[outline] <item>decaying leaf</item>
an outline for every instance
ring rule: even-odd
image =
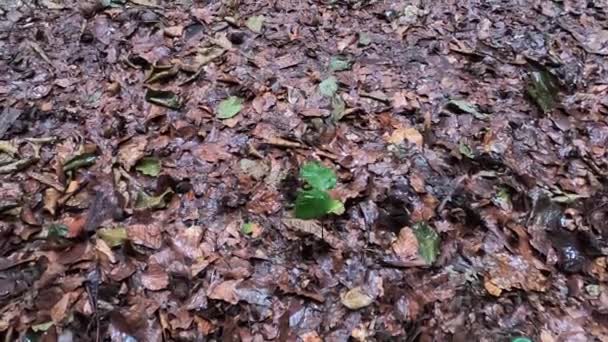
[[[450,100],[450,102],[448,102],[448,106],[450,106],[454,108],[463,112],[468,113],[472,115],[476,118],[479,119],[483,119],[487,118],[487,115],[482,113],[478,111],[477,106],[471,103],[464,100]]]

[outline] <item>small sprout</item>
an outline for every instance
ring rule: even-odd
[[[344,206],[341,201],[331,198],[327,191],[335,187],[337,183],[337,177],[334,171],[316,162],[312,162],[304,164],[300,171],[300,178],[306,182],[306,187],[298,192],[295,204],[295,217],[302,219],[315,219],[331,213],[340,215],[344,213]]]

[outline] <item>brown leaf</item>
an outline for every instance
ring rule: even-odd
[[[72,301],[72,297],[76,293],[70,292],[64,294],[60,300],[51,308],[50,314],[52,321],[56,324],[62,321],[66,317],[66,313]]]
[[[339,239],[331,232],[323,229],[323,228],[320,224],[313,220],[307,220],[297,219],[285,218],[281,221],[289,228],[301,233],[313,235],[318,238],[326,242],[335,249],[339,249],[343,247],[344,243]]]
[[[47,211],[49,213],[54,216],[55,215],[59,199],[61,195],[56,189],[52,188],[48,188],[44,193],[43,202],[44,204],[43,209]]]
[[[138,160],[142,158],[144,155],[147,144],[147,136],[138,136],[134,137],[124,144],[119,148],[118,157],[118,161],[122,164],[124,168],[128,171],[136,164]]]
[[[86,217],[82,215],[80,216],[71,216],[67,217],[63,220],[63,224],[68,228],[68,232],[67,237],[70,238],[74,238],[80,236],[84,229],[86,221]]]
[[[182,25],[178,25],[174,26],[166,27],[164,30],[164,34],[169,37],[174,38],[182,36],[182,35],[184,28]]]
[[[231,159],[232,155],[226,151],[226,147],[224,145],[217,143],[204,143],[194,150],[192,151],[195,156],[205,161],[214,163],[222,160],[226,160]]]
[[[415,128],[410,127],[406,128],[398,128],[387,138],[387,142],[397,145],[402,143],[406,140],[411,143],[421,146],[423,145],[423,137]]]
[[[154,263],[150,263],[145,273],[141,275],[141,280],[142,284],[145,288],[149,290],[156,291],[161,290],[165,288],[169,285],[169,277],[165,269],[161,265]]]
[[[242,280],[228,280],[218,283],[212,284],[210,288],[207,293],[207,296],[212,299],[222,300],[234,305],[238,303],[239,299],[236,291],[236,287]]]
[[[269,215],[276,212],[281,209],[282,205],[280,195],[276,190],[268,188],[269,189],[264,189],[255,193],[247,204],[247,208],[249,212],[257,214],[267,214]]]
[[[509,291],[513,289],[521,289],[527,291],[536,291],[543,292],[547,290],[548,283],[546,277],[535,267],[525,259],[518,255],[511,255],[504,253],[489,255],[484,259],[484,264],[487,268],[487,274],[484,280],[484,286],[492,295],[497,296],[504,290]]]
[[[401,260],[405,262],[420,259],[418,249],[419,251],[419,244],[417,239],[412,229],[408,227],[403,227],[400,231],[399,235],[396,241],[392,243],[392,248],[394,252]]]
[[[149,248],[153,249],[157,249],[161,247],[162,243],[162,235],[160,226],[156,224],[151,224],[147,225],[143,224],[135,224],[127,227],[127,235],[129,240],[136,244],[142,245]]]

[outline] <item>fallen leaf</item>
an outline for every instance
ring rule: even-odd
[[[184,27],[181,25],[178,25],[174,26],[167,27],[164,29],[164,33],[166,36],[174,38],[181,37],[183,33]]]
[[[154,224],[147,225],[143,224],[135,224],[127,227],[127,236],[129,240],[136,244],[144,246],[153,249],[159,249],[162,244],[162,236],[161,229],[158,225]]]
[[[373,298],[364,292],[361,287],[355,287],[345,293],[341,294],[340,298],[343,305],[352,310],[357,310],[363,308],[372,304],[373,302]]]
[[[330,60],[329,67],[330,71],[342,71],[347,70],[351,68],[351,61],[347,58],[343,56],[332,56]]]
[[[460,111],[471,114],[476,118],[479,119],[483,119],[487,118],[487,115],[482,113],[478,111],[477,106],[471,103],[464,100],[450,100],[450,102],[448,102],[448,106],[455,108]]]
[[[117,159],[128,172],[143,156],[148,142],[146,136],[137,136],[132,138],[126,143],[122,145],[119,149]]]
[[[104,240],[107,245],[112,248],[123,245],[128,238],[127,234],[127,230],[123,227],[118,227],[116,228],[103,228],[96,231],[97,236],[101,239]]]
[[[411,143],[421,146],[423,145],[423,136],[414,128],[409,127],[407,128],[399,128],[394,131],[387,140],[389,143],[393,144],[398,145],[402,143],[406,140]]]
[[[142,284],[145,288],[149,290],[156,291],[164,289],[169,285],[169,277],[165,269],[161,266],[155,263],[150,263],[145,273],[142,274],[141,279]]]
[[[240,280],[229,280],[218,283],[212,284],[206,295],[211,299],[222,300],[231,304],[236,305],[239,300],[236,290],[236,286],[242,281]]]
[[[336,92],[337,92],[338,88],[337,80],[334,76],[330,76],[319,84],[319,90],[321,94],[327,97],[333,97]]]
[[[81,216],[69,216],[63,220],[63,224],[67,227],[68,231],[67,235],[64,237],[73,238],[80,236],[83,232],[86,221],[86,217],[83,215]]]
[[[233,117],[239,113],[242,109],[243,99],[235,96],[230,96],[230,97],[220,102],[217,109],[217,117],[220,119],[228,119]]]
[[[161,163],[159,159],[154,157],[144,157],[137,162],[135,169],[145,175],[155,177],[159,175],[161,170]]]
[[[419,257],[419,244],[415,234],[412,229],[408,227],[405,227],[400,230],[399,235],[396,241],[392,243],[392,248],[394,252],[401,260],[405,262],[414,260]]]
[[[246,23],[247,28],[256,33],[261,33],[264,21],[264,16],[251,16],[253,17],[249,17]]]
[[[436,258],[439,253],[439,249],[440,239],[438,234],[426,223],[421,222],[414,225],[413,230],[419,245],[419,253],[421,256],[428,264],[432,264],[436,259]]]
[[[145,95],[145,100],[153,104],[177,110],[181,108],[183,104],[184,100],[178,95],[172,91],[164,90],[159,90],[148,88]]]
[[[144,209],[161,209],[166,207],[168,203],[168,200],[173,193],[172,189],[167,189],[165,192],[158,196],[154,196],[148,195],[145,191],[141,190],[137,193],[136,199],[135,201],[134,208],[139,210]]]
[[[553,75],[548,72],[549,71],[535,71],[531,73],[529,84],[526,90],[528,95],[530,96],[542,111],[544,113],[551,111],[555,106],[557,102],[557,96],[559,88],[558,83]]]
[[[49,188],[45,190],[43,198],[43,202],[44,204],[43,209],[45,210],[53,216],[55,215],[58,204],[59,199],[61,195],[56,189],[52,188]]]

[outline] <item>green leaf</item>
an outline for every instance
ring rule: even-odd
[[[47,236],[47,238],[65,238],[68,234],[69,230],[67,226],[63,224],[51,224],[48,229]]]
[[[69,159],[64,163],[63,168],[64,172],[66,172],[84,167],[90,166],[94,164],[97,158],[95,154],[91,153],[84,153]]]
[[[413,228],[414,233],[418,241],[419,247],[419,254],[428,264],[432,264],[436,259],[439,252],[439,245],[440,239],[438,234],[424,222],[420,222],[415,224]]]
[[[332,58],[331,56],[329,67],[330,71],[342,71],[350,69],[351,65],[351,61],[345,57],[343,56],[333,56]]]
[[[183,99],[172,91],[159,90],[148,88],[145,97],[146,101],[154,104],[172,109],[180,109],[183,104]]]
[[[314,189],[321,190],[327,190],[331,189],[335,187],[337,183],[337,176],[333,170],[324,166],[319,163],[315,162],[308,162],[301,167],[300,172],[300,178],[306,181],[308,185]]]
[[[243,99],[235,96],[231,96],[226,99],[220,102],[217,109],[217,117],[220,119],[228,119],[233,117],[241,111],[242,107]]]
[[[158,196],[151,196],[143,191],[139,191],[136,198],[135,205],[135,209],[160,209],[165,208],[167,204],[167,200],[173,192],[171,189],[165,190],[165,192]]]
[[[319,84],[319,90],[321,94],[327,97],[331,97],[337,92],[338,88],[337,80],[334,76],[330,76]]]
[[[552,110],[555,106],[557,102],[557,96],[559,88],[558,83],[554,76],[547,71],[535,71],[531,73],[530,82],[526,90],[528,95],[531,97],[544,114]]]
[[[448,106],[450,106],[460,111],[471,114],[472,115],[476,118],[479,119],[483,119],[487,118],[487,115],[482,113],[478,111],[477,106],[469,102],[462,100],[451,100],[448,104]]]
[[[145,175],[154,177],[158,176],[161,170],[161,163],[159,159],[152,157],[145,157],[140,159],[136,165],[135,169]]]
[[[470,146],[463,142],[461,142],[459,146],[459,150],[460,154],[470,159],[473,159],[475,156],[473,151]]]
[[[321,217],[329,212],[333,205],[332,200],[327,192],[318,189],[302,190],[298,193],[295,204],[295,217],[301,219],[312,219]]]
[[[242,224],[241,232],[246,235],[250,235],[253,233],[254,225],[253,223],[249,222]]]
[[[127,239],[127,230],[123,227],[118,227],[116,228],[104,228],[97,230],[96,234],[100,238],[111,248],[119,246],[123,244]]]
[[[264,16],[251,16],[253,17],[249,17],[246,23],[247,28],[252,31],[256,33],[261,33],[264,21],[265,20]]]

